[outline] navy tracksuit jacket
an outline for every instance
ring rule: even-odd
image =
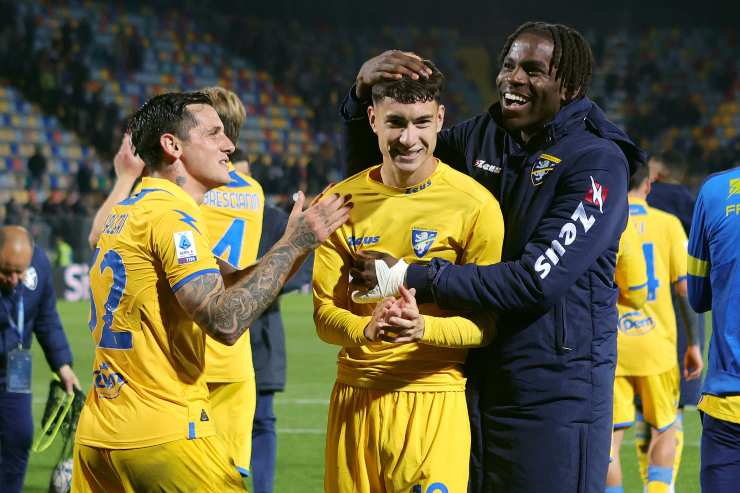
[[[53,286],[51,266],[48,259],[41,249],[35,246],[30,267],[24,276],[24,280],[11,292],[0,291],[0,388],[0,474],[0,491],[11,493],[22,491],[33,434],[32,401],[31,394],[5,392],[7,355],[21,343],[26,350],[31,346],[34,333],[41,346],[49,365],[54,371],[66,364],[72,364],[72,355],[56,309],[56,298]],[[23,300],[24,316],[24,330],[22,341],[13,325],[17,325],[17,312],[21,296]],[[34,372],[44,372],[42,368],[35,368]]]
[[[616,359],[617,291],[614,281],[616,250],[628,216],[627,194],[630,171],[644,162],[644,154],[586,97],[565,105],[540,135],[524,145],[500,126],[500,105],[494,104],[488,112],[440,132],[435,155],[484,184],[500,202],[506,228],[501,263],[490,266],[453,266],[435,258],[430,266],[410,266],[406,281],[423,301],[432,298],[441,307],[492,310],[498,315],[498,336],[488,347],[470,351],[467,368],[469,405],[472,434],[470,491],[504,493],[604,493],[611,433],[613,382]],[[348,159],[353,172],[381,161],[375,136],[369,131],[364,104],[354,99],[354,87],[340,108],[346,122]]]

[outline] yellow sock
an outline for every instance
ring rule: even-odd
[[[648,470],[649,460],[647,454],[650,442],[650,426],[645,422],[641,412],[638,410],[636,414],[636,418],[634,427],[636,451],[638,460],[638,464],[641,478],[644,485],[648,484]]]
[[[670,489],[670,484],[664,483],[660,481],[649,481],[647,487],[647,493],[669,493]]]
[[[684,435],[682,419],[682,413],[679,413],[675,424],[676,448],[673,469],[673,484],[675,484],[681,462],[682,457],[682,453],[684,445]]]

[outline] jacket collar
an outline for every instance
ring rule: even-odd
[[[493,104],[489,109],[489,113],[498,126],[503,129],[516,143],[525,148],[548,146],[554,145],[569,133],[579,129],[584,129],[598,136],[611,141],[618,145],[626,157],[629,164],[631,174],[647,162],[647,156],[638,146],[634,144],[627,134],[611,122],[606,116],[601,108],[587,97],[583,97],[571,102],[560,109],[551,122],[546,124],[540,135],[536,136],[525,146],[518,137],[511,135],[504,129],[501,114],[501,106],[499,102]]]

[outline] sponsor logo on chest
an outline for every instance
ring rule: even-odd
[[[495,174],[499,174],[502,169],[499,165],[491,164],[484,160],[478,159],[473,162],[475,167],[484,171]]]

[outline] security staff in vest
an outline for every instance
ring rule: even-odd
[[[3,226],[0,230],[0,489],[7,493],[22,492],[33,435],[31,357],[30,349],[33,332],[41,345],[48,364],[56,372],[67,391],[71,393],[74,386],[79,388],[79,382],[71,367],[72,355],[56,309],[56,296],[53,288],[51,267],[48,259],[42,250],[35,246],[27,230],[19,226]]]

